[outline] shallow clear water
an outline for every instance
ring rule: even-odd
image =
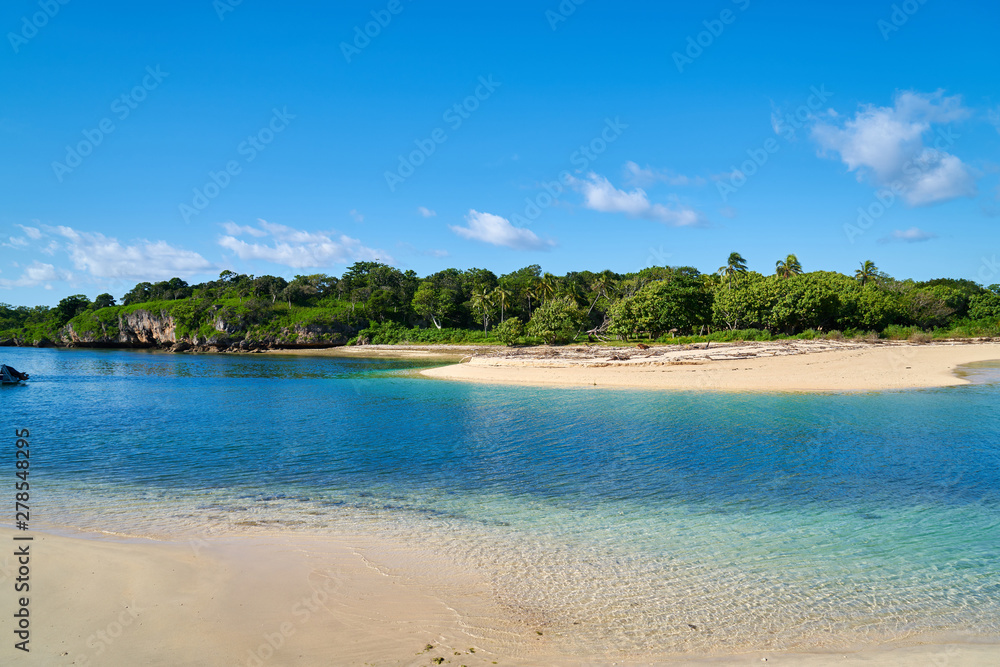
[[[1000,639],[1000,410],[996,368],[976,371],[980,384],[935,390],[831,395],[690,393],[490,386],[425,379],[412,372],[426,364],[405,361],[261,356],[202,356],[120,351],[2,349],[0,360],[32,374],[29,384],[0,390],[1,426],[12,438],[14,427],[31,429],[34,519],[50,525],[133,535],[190,534],[266,527],[314,532],[360,531],[422,541],[487,578],[496,604],[548,628],[567,651],[594,652],[611,646],[632,653],[840,648],[927,637],[991,640]]]

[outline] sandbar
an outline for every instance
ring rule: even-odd
[[[421,374],[434,378],[488,383],[685,390],[795,392],[832,392],[898,390],[963,385],[971,381],[955,370],[966,365],[1000,360],[1000,342],[988,341],[917,344],[888,342],[874,343],[794,340],[705,346],[659,346],[646,349],[573,346],[502,351],[476,355],[464,363],[423,370]]]

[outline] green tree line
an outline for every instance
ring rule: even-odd
[[[0,303],[0,338],[31,342],[45,337],[55,341],[68,323],[85,328],[110,323],[119,312],[138,309],[169,311],[184,331],[212,334],[214,321],[235,322],[236,331],[265,331],[280,324],[307,323],[339,327],[375,342],[462,340],[567,342],[580,336],[619,340],[671,340],[677,337],[752,331],[771,336],[833,331],[882,333],[901,328],[964,332],[969,335],[995,335],[1000,321],[1000,285],[983,286],[968,280],[943,278],[929,281],[899,280],[880,271],[872,261],[861,262],[853,275],[824,271],[805,272],[794,254],[776,261],[774,274],[765,275],[748,270],[746,260],[734,251],[716,272],[705,274],[692,267],[651,267],[632,273],[579,271],[556,276],[533,265],[499,276],[487,269],[446,269],[424,277],[377,262],[356,262],[339,277],[323,274],[299,275],[290,280],[272,275],[254,276],[225,271],[215,280],[192,285],[179,278],[154,283],[140,282],[118,300],[105,292],[92,301],[82,293],[64,298],[54,307],[13,307]]]

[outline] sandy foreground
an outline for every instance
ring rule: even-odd
[[[515,349],[476,355],[467,363],[425,370],[421,374],[436,378],[493,383],[725,391],[788,391],[803,392],[893,390],[968,384],[959,366],[1000,360],[1000,342],[951,342],[920,345],[904,343],[864,343],[825,341],[777,341],[704,346],[633,348],[579,347]]]
[[[95,536],[67,536],[32,532],[32,542],[13,542],[19,534],[5,528],[0,534],[7,555],[15,551],[9,545],[30,544],[29,654],[15,649],[18,604],[13,589],[19,565],[9,555],[0,561],[2,583],[0,664],[7,665],[371,665],[435,665],[439,656],[445,665],[614,665],[687,664],[734,665],[764,664],[822,666],[833,665],[996,665],[1000,646],[979,644],[937,644],[821,654],[769,653],[723,657],[680,656],[664,662],[613,654],[570,658],[554,648],[558,640],[508,610],[498,609],[487,586],[471,572],[449,571],[447,562],[407,545],[376,544],[364,536],[211,537],[169,541],[113,541]]]

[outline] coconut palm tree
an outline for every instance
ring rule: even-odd
[[[747,272],[746,260],[737,252],[732,252],[729,256],[726,265],[719,268],[718,271],[719,275],[725,277],[731,288],[733,276]]]
[[[803,270],[800,263],[794,254],[790,254],[783,260],[778,260],[776,263],[776,275],[784,278],[788,278],[794,275],[799,275],[803,273]]]
[[[484,333],[486,333],[491,312],[494,305],[491,293],[484,287],[472,293],[470,300],[473,311],[482,317],[484,329]]]
[[[878,270],[875,264],[871,260],[867,260],[861,263],[861,268],[855,271],[855,278],[861,282],[862,287],[869,281],[876,277],[878,274]]]
[[[501,308],[501,323],[503,323],[505,316],[505,310],[512,296],[511,292],[499,286],[493,291],[492,296],[493,302]]]
[[[528,318],[531,319],[532,309],[532,301],[539,301],[538,291],[538,279],[533,277],[529,282],[523,293],[527,301],[527,310]]]
[[[591,288],[595,294],[594,300],[588,310],[587,315],[589,316],[596,304],[602,297],[608,299],[608,292],[611,287],[612,282],[612,278],[609,271],[604,271],[592,283]]]
[[[557,280],[555,276],[550,273],[545,273],[540,281],[536,285],[536,295],[541,303],[554,296],[557,290]]]

